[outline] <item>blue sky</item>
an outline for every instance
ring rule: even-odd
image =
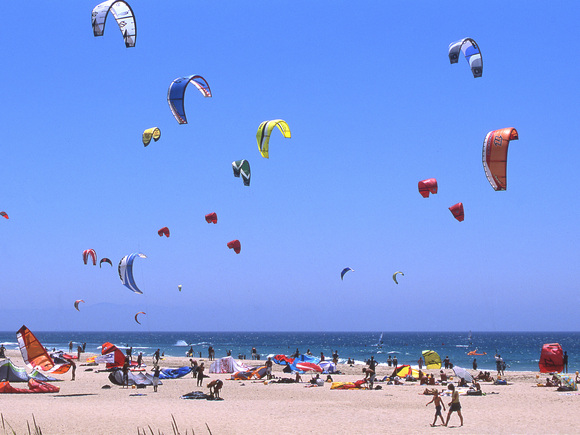
[[[427,2],[257,1],[251,2],[131,1],[137,20],[137,47],[126,49],[116,24],[110,16],[103,37],[94,38],[89,20],[95,2],[71,1],[6,3],[0,40],[3,56],[0,206],[11,218],[0,222],[0,287],[4,296],[0,330],[15,331],[24,323],[33,330],[356,330],[578,330],[575,312],[579,299],[577,175],[580,89],[577,79],[580,64],[570,44],[577,39],[580,6],[575,2]],[[481,162],[482,143],[487,131],[515,126],[521,138],[509,145],[507,192],[494,192],[486,179]],[[214,95],[205,99],[191,86],[185,97],[188,125],[177,125],[165,98],[172,79],[193,74],[205,76]],[[464,37],[474,37],[483,52],[484,77],[474,79],[464,58],[450,66],[447,54],[448,44]],[[254,135],[261,121],[284,118],[292,130],[291,140],[273,132],[268,161],[260,156]],[[135,279],[145,294],[137,295],[122,286],[117,273],[118,260],[132,252],[144,252],[149,258],[135,261]],[[231,161],[249,159],[253,176],[250,188],[232,175]],[[84,266],[81,251],[90,248],[113,261],[114,267]],[[432,177],[438,180],[440,193],[424,200],[417,191],[417,181]],[[144,128],[160,127],[162,139],[144,149],[140,138]],[[447,208],[460,200],[465,206],[465,222],[456,222]],[[231,239],[240,239],[243,251],[238,256],[225,246]],[[216,211],[219,224],[207,225],[203,215]],[[146,311],[141,327],[132,320],[137,311]],[[172,237],[159,238],[157,230],[167,225]],[[397,286],[390,277],[397,270],[405,272]],[[79,313],[72,307],[75,299],[86,300]],[[340,280],[340,271],[348,266],[355,270]]]

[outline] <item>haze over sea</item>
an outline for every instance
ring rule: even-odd
[[[477,357],[478,369],[495,370],[494,354],[498,352],[508,364],[509,369],[521,371],[537,371],[541,348],[544,343],[560,343],[569,356],[570,366],[574,367],[580,354],[580,332],[472,332],[469,339],[469,332],[383,332],[383,347],[377,346],[381,332],[144,332],[49,332],[33,331],[42,344],[49,349],[55,348],[68,351],[69,341],[73,341],[75,352],[79,343],[87,342],[86,352],[100,353],[100,346],[105,342],[112,342],[121,348],[132,346],[134,355],[140,352],[149,357],[158,348],[168,356],[184,356],[191,345],[199,358],[199,352],[207,359],[207,349],[211,344],[216,352],[216,357],[224,357],[229,349],[235,358],[244,354],[249,360],[253,346],[263,359],[270,354],[293,354],[297,348],[304,354],[309,349],[317,357],[322,351],[326,357],[331,357],[332,351],[337,350],[343,364],[349,357],[361,363],[372,356],[381,363],[386,362],[389,355],[397,356],[399,364],[416,365],[423,350],[436,350],[443,360],[447,355],[455,365],[471,369],[473,360]],[[0,332],[0,341],[7,349],[18,349],[15,332]],[[475,349],[488,355],[468,356],[467,352]]]

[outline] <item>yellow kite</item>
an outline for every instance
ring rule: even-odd
[[[160,129],[156,127],[147,129],[143,132],[143,136],[142,140],[145,147],[149,145],[152,138],[155,142],[160,139],[161,133],[160,134]]]
[[[265,158],[269,158],[269,142],[270,136],[275,126],[277,126],[285,138],[291,138],[291,133],[288,124],[284,120],[280,119],[274,119],[276,120],[265,121],[261,123],[258,129],[256,137],[260,153]]]

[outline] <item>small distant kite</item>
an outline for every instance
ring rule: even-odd
[[[342,281],[344,276],[347,272],[351,271],[355,271],[352,268],[348,267],[344,268],[341,272],[341,279]]]
[[[242,176],[243,184],[246,186],[250,186],[251,173],[250,168],[250,163],[246,160],[239,160],[232,163],[233,172],[235,177],[239,177]]]
[[[83,251],[83,260],[85,265],[87,264],[89,257],[89,255],[92,259],[93,265],[96,266],[96,259],[97,261],[96,251],[93,249],[88,249]]]
[[[206,222],[209,223],[217,224],[217,219],[218,221],[217,214],[218,213],[213,212],[212,213],[206,214],[205,217]]]
[[[1,213],[0,211],[0,216],[5,217],[3,218],[9,219],[9,217],[7,213],[3,211]]]
[[[482,159],[486,176],[492,187],[496,191],[505,191],[507,188],[507,159],[508,147],[511,140],[519,140],[518,131],[514,128],[505,128],[489,132],[486,136],[483,144]]]
[[[170,232],[167,226],[162,228],[158,230],[158,234],[161,238],[164,234],[166,237],[170,237]]]
[[[105,257],[101,259],[99,263],[99,266],[102,267],[102,263],[104,262],[110,264],[111,266],[113,265],[111,260],[108,258]]]
[[[392,277],[395,283],[398,284],[397,278],[397,274],[402,274],[400,275],[404,276],[404,273],[400,271],[398,271],[394,273]]]
[[[156,142],[160,139],[161,135],[160,129],[156,127],[152,128],[149,128],[144,131],[142,136],[142,140],[145,147],[147,147],[150,143],[152,139]]]
[[[95,37],[102,36],[104,32],[106,20],[109,11],[112,13],[122,33],[127,48],[134,47],[136,40],[136,23],[134,14],[131,8],[127,2],[120,0],[108,0],[96,6],[92,12],[92,26]]]
[[[134,319],[135,317],[135,321],[139,324],[141,324],[138,319],[138,315],[141,314],[146,315],[146,313],[144,312],[138,312],[137,314],[136,312]]]
[[[464,221],[464,207],[462,203],[461,202],[449,207],[449,209],[453,215],[457,220],[461,222]]]
[[[240,241],[236,239],[227,243],[227,247],[234,250],[235,253],[238,254],[241,252],[241,245]]]
[[[451,64],[458,63],[459,54],[460,50],[464,55],[471,68],[474,78],[482,77],[483,64],[482,59],[481,52],[476,42],[470,38],[464,38],[464,39],[454,42],[449,45],[449,59]]]
[[[181,293],[182,287],[182,285],[178,285],[178,289]]]
[[[418,186],[419,192],[424,198],[428,198],[430,193],[435,194],[437,194],[438,190],[438,186],[437,181],[434,177],[429,179],[423,180],[418,182]]]
[[[77,300],[74,302],[74,306],[77,311],[81,311],[79,309],[79,303],[83,302],[84,304],[85,302],[85,301],[81,299],[82,300]]]
[[[284,120],[280,119],[274,119],[276,120],[265,121],[260,124],[257,133],[256,137],[260,153],[265,158],[269,158],[269,144],[270,136],[274,128],[278,126],[278,128],[285,138],[291,138],[291,132],[288,125]]]
[[[173,115],[179,124],[187,124],[187,119],[185,114],[184,101],[185,91],[189,83],[192,83],[201,93],[205,97],[213,97],[208,83],[201,75],[189,75],[191,76],[182,77],[175,79],[171,84],[168,91],[167,100]]]
[[[118,266],[118,270],[119,276],[122,282],[126,287],[134,292],[140,294],[144,293],[138,288],[136,284],[133,276],[133,272],[132,268],[135,257],[147,258],[144,254],[140,253],[132,253],[122,258]]]

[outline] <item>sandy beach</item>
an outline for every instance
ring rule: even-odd
[[[164,380],[156,394],[151,386],[144,389],[126,389],[109,383],[107,372],[96,372],[104,366],[95,367],[77,366],[75,381],[71,381],[71,373],[59,376],[60,393],[54,394],[0,394],[0,408],[4,418],[18,434],[28,433],[27,421],[31,423],[33,415],[43,434],[135,434],[139,428],[172,434],[172,414],[181,433],[209,433],[208,426],[212,434],[239,434],[285,432],[311,433],[325,431],[342,434],[363,433],[369,434],[390,433],[444,433],[451,431],[457,433],[572,433],[577,431],[572,417],[579,410],[580,396],[578,392],[562,393],[552,388],[537,388],[536,372],[508,372],[505,377],[511,385],[499,386],[481,383],[485,396],[461,396],[464,424],[461,428],[455,412],[448,427],[430,427],[435,412],[433,404],[424,406],[432,397],[421,394],[425,388],[416,383],[400,386],[379,383],[381,390],[330,390],[330,382],[321,387],[307,387],[308,383],[292,384],[266,384],[262,381],[234,381],[229,374],[212,374],[204,380],[204,388],[196,387],[193,376],[172,380]],[[183,400],[179,396],[194,391],[208,392],[207,383],[216,377],[224,380],[221,401]],[[339,365],[343,375],[333,375],[334,381],[354,381],[362,378],[362,366]],[[174,368],[189,365],[188,358],[168,357],[161,361],[161,367]],[[18,351],[8,351],[7,356],[19,367],[25,366]],[[377,371],[379,379],[393,370],[385,365],[379,365]],[[282,367],[274,365],[274,375],[278,377],[293,377],[281,371]],[[89,355],[85,354],[81,356],[81,365]],[[146,358],[145,363],[152,367],[151,358]],[[23,388],[26,384],[14,383],[15,387]],[[101,389],[105,385],[111,385],[111,389]],[[311,375],[302,375],[307,382]],[[209,368],[209,361],[204,358],[205,365]],[[451,398],[445,397],[446,407]],[[437,374],[438,370],[428,371]]]

